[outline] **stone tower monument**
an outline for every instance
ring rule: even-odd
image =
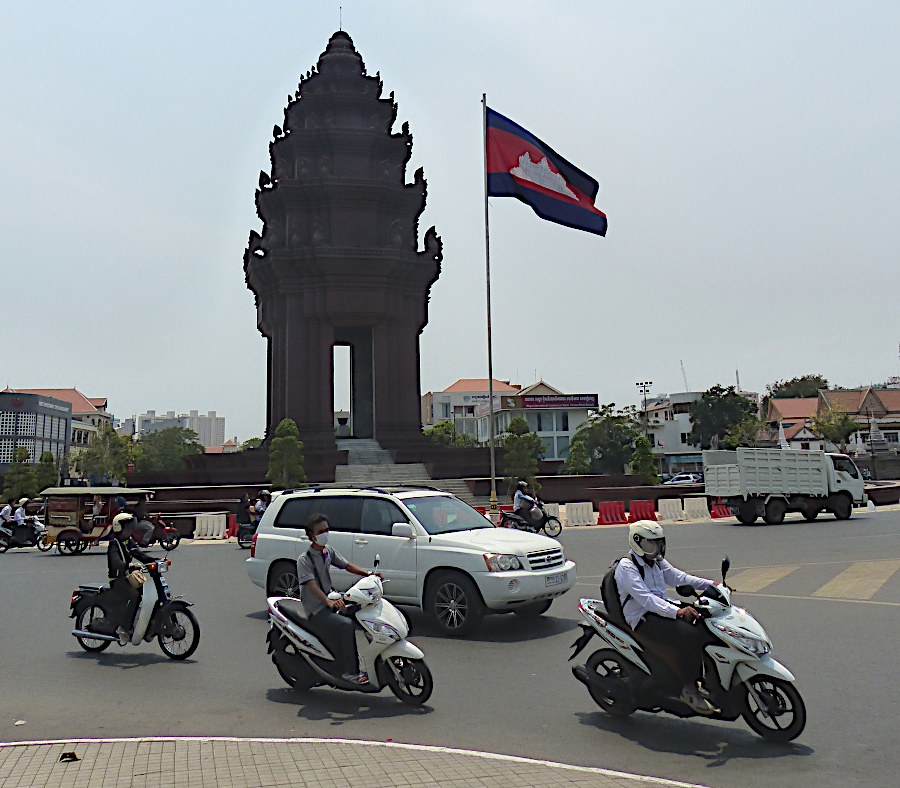
[[[419,364],[419,335],[426,324],[429,290],[440,274],[441,242],[433,226],[425,233],[422,252],[418,250],[418,218],[425,208],[426,184],[420,168],[411,183],[404,182],[413,140],[405,122],[400,133],[390,132],[398,112],[393,97],[381,98],[382,84],[378,76],[368,76],[363,62],[346,32],[333,34],[316,67],[304,77],[285,109],[283,129],[276,126],[270,147],[271,173],[261,173],[255,202],[263,233],[251,232],[244,260],[247,286],[255,293],[258,327],[267,340],[268,375],[267,438],[284,417],[295,419],[308,452],[334,450],[333,349],[336,344],[350,347],[351,435],[376,439],[386,448],[404,446],[421,439]]]

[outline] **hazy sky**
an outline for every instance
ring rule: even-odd
[[[692,390],[735,382],[757,392],[773,381],[813,371],[847,387],[898,375],[900,148],[900,6],[895,2],[559,2],[281,2],[33,2],[0,8],[0,140],[0,225],[3,302],[0,383],[20,388],[77,386],[86,396],[105,396],[118,418],[148,410],[216,410],[240,439],[263,433],[265,413],[265,347],[241,265],[248,232],[261,227],[252,203],[260,169],[269,170],[267,145],[288,99],[339,26],[338,10],[371,75],[378,71],[415,138],[407,179],[422,165],[429,185],[421,232],[434,223],[444,242],[443,273],[432,289],[428,323],[421,337],[421,391],[441,390],[461,377],[486,377],[482,92],[491,107],[524,126],[602,184],[596,203],[610,218],[606,239],[542,221],[517,200],[493,198],[490,206],[495,376],[527,385],[540,377],[567,393],[598,393],[602,402],[635,403],[637,381],[652,380],[652,393],[684,390],[680,361]]]

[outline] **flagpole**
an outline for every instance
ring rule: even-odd
[[[494,426],[493,372],[492,359],[491,300],[489,225],[488,196],[487,125],[487,116],[486,93],[483,93],[482,101],[483,107],[483,138],[484,160],[484,192],[486,283],[487,344],[489,395],[489,437],[491,476],[490,515],[491,519],[495,524],[499,522],[499,513],[496,483],[496,472]]]

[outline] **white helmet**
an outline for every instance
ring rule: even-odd
[[[134,519],[133,515],[127,512],[121,512],[114,517],[112,523],[112,530],[116,533],[120,533],[124,528],[133,524]]]
[[[651,562],[665,558],[666,542],[662,527],[659,523],[649,520],[642,520],[629,524],[629,548],[637,554]]]
[[[30,500],[26,497],[22,497],[18,502],[19,506],[25,506],[29,501]]]

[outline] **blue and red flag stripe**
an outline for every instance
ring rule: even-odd
[[[493,110],[486,108],[487,172],[488,196],[510,196],[526,202],[541,218],[575,228],[605,236],[607,225],[606,215],[594,206],[593,202],[599,189],[598,182],[566,160],[545,143],[517,124]]]

